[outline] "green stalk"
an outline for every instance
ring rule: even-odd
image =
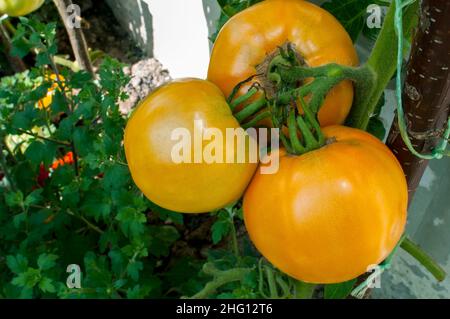
[[[311,284],[300,281],[296,281],[295,286],[295,298],[300,299],[311,299],[315,290],[316,285],[315,284]]]
[[[375,110],[377,104],[390,80],[396,71],[397,51],[398,40],[394,25],[395,19],[395,1],[393,1],[390,6],[381,31],[369,58],[366,64],[363,68],[367,68],[366,72],[372,72],[375,76],[373,83],[357,82],[356,87],[355,102],[348,119],[347,124],[353,127],[366,130],[370,119]],[[416,18],[419,6],[418,0],[408,7],[405,13],[403,22],[405,34],[410,35],[415,24]]]
[[[422,265],[439,281],[443,281],[446,277],[446,273],[444,269],[437,263],[427,254],[415,243],[407,237],[405,237],[402,242],[400,247],[410,254],[414,258]]]
[[[246,119],[262,109],[266,104],[267,103],[266,99],[263,97],[250,104],[234,115],[238,122],[241,123]]]
[[[217,291],[217,289],[226,284],[237,281],[241,281],[254,269],[250,268],[236,268],[224,271],[218,270],[214,265],[210,263],[206,263],[203,267],[203,271],[205,274],[213,276],[213,280],[207,283],[203,289],[189,299],[202,299],[206,298]]]

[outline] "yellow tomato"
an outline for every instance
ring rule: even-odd
[[[218,129],[225,137],[227,128],[235,129],[241,127],[233,115],[221,91],[211,82],[195,79],[185,79],[172,82],[158,89],[144,100],[133,114],[126,126],[124,142],[126,157],[133,180],[143,193],[153,202],[164,208],[183,213],[202,213],[219,209],[237,200],[241,197],[252,177],[257,166],[257,163],[209,163],[202,161],[195,163],[192,156],[190,162],[176,162],[173,156],[174,149],[180,142],[171,135],[178,130],[187,131],[192,139],[184,144],[187,148],[190,156],[199,149],[194,149],[196,132],[203,132],[207,129]],[[224,156],[229,152],[235,152],[243,145],[224,139],[218,145]],[[206,140],[200,140],[203,149],[210,144]],[[243,143],[248,144],[249,136],[247,135]],[[250,150],[244,146],[246,152]]]
[[[57,89],[59,89],[59,85],[57,81],[57,77],[56,74],[52,74],[45,79],[48,81],[53,81],[53,83],[49,89],[45,97],[40,100],[39,100],[37,105],[39,109],[44,109],[48,108],[51,104],[53,100],[53,97]],[[65,80],[65,78],[61,75],[59,75],[59,79],[62,83],[63,84]]]
[[[279,171],[272,175],[263,175],[257,172],[244,196],[243,205],[245,224],[251,239],[259,251],[272,263],[282,271],[301,281],[320,284],[338,283],[350,280],[368,271],[370,266],[379,264],[389,255],[401,237],[406,224],[408,196],[406,180],[401,167],[395,157],[384,144],[366,132],[341,126],[324,128],[325,135],[333,140],[327,145],[319,149],[300,156],[291,156],[281,149]]]
[[[306,64],[312,67],[333,63],[350,66],[358,65],[358,57],[350,37],[340,23],[327,11],[306,1],[298,0],[266,0],[251,7],[233,16],[224,26],[217,37],[212,53],[208,74],[208,79],[214,83],[228,96],[237,84],[253,75],[257,74],[256,68],[272,53],[289,41],[304,59]],[[342,124],[349,113],[353,100],[353,87],[351,81],[344,81],[330,91],[319,113],[319,119],[322,126],[337,124]],[[240,91],[247,89],[248,85]]]
[[[13,17],[17,17],[26,15],[40,8],[45,0],[0,0],[0,13],[6,14]]]

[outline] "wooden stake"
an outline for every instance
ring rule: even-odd
[[[448,120],[450,104],[450,18],[450,1],[434,0],[423,0],[419,25],[412,48],[411,56],[407,68],[407,72],[403,91],[404,109],[407,117],[408,129],[413,145],[418,152],[426,154],[431,152],[439,142]],[[404,170],[408,181],[409,197],[410,203],[429,161],[420,159],[409,152],[400,135],[397,124],[397,119],[395,119],[387,140],[387,144],[398,158]]]
[[[70,17],[67,12],[67,7],[73,4],[71,0],[52,0],[56,6],[64,24],[69,37],[70,42],[77,62],[80,69],[84,70],[94,75],[93,67],[90,60],[87,46],[83,31],[79,28],[69,25]]]

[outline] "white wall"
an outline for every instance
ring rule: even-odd
[[[218,15],[217,5],[215,0],[205,0],[205,7],[202,0],[145,0],[147,3],[153,18],[153,51],[154,55],[169,71],[173,78],[186,77],[195,77],[204,78],[206,77],[209,60],[209,56],[210,44],[208,39],[210,27],[207,23],[211,24],[214,18],[208,18],[204,15]]]

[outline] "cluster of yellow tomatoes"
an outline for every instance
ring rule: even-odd
[[[338,283],[357,277],[385,259],[397,244],[404,230],[407,211],[407,187],[403,172],[395,157],[383,143],[366,132],[342,126],[352,106],[354,93],[352,83],[344,80],[329,92],[318,114],[323,132],[330,142],[318,149],[299,156],[290,154],[283,148],[271,150],[280,158],[279,170],[273,174],[261,174],[257,163],[173,163],[172,153],[175,142],[171,136],[175,129],[184,128],[192,132],[197,129],[214,128],[224,132],[228,128],[239,128],[240,124],[234,116],[226,99],[238,84],[257,73],[257,66],[287,41],[292,43],[307,65],[312,67],[333,63],[356,67],[358,59],[351,40],[345,30],[334,17],[321,8],[302,0],[266,0],[245,10],[231,18],[220,32],[213,48],[207,80],[185,79],[174,81],[156,90],[139,105],[126,126],[124,144],[129,168],[136,184],[149,199],[164,208],[183,213],[202,213],[218,210],[242,198],[245,224],[251,239],[261,254],[281,270],[294,278],[310,283]],[[41,6],[44,0],[0,0],[0,13],[16,16],[28,14]],[[58,85],[54,84],[46,97],[37,104],[39,108],[47,108]],[[236,144],[223,141],[223,153],[236,151]],[[243,95],[253,83],[249,81],[237,94]]]
[[[352,106],[354,90],[351,82],[343,81],[330,91],[318,115],[323,131],[329,142],[321,148],[299,156],[289,154],[282,148],[273,150],[280,157],[279,170],[274,174],[263,175],[254,163],[173,163],[171,153],[175,142],[171,138],[171,132],[180,126],[194,132],[196,123],[202,123],[202,129],[212,127],[223,131],[227,128],[236,128],[241,125],[234,117],[226,100],[237,84],[257,73],[257,66],[287,41],[293,44],[308,66],[313,67],[331,63],[355,67],[359,62],[351,40],[345,30],[333,16],[319,7],[303,0],[265,0],[232,17],[221,30],[213,48],[207,80],[185,79],[174,81],[156,90],[140,104],[131,117],[126,127],[124,144],[130,171],[136,184],[150,200],[165,208],[184,213],[199,213],[217,210],[242,198],[245,224],[251,239],[260,253],[281,270],[294,278],[310,283],[335,283],[347,281],[364,273],[372,266],[383,261],[397,244],[404,230],[407,212],[407,187],[403,171],[394,156],[383,143],[366,132],[342,126]],[[238,91],[241,96],[252,84],[251,80]],[[224,151],[236,145],[223,142]]]
[[[45,0],[0,0],[0,14],[6,14],[13,17],[17,17],[26,15],[40,8]]]

